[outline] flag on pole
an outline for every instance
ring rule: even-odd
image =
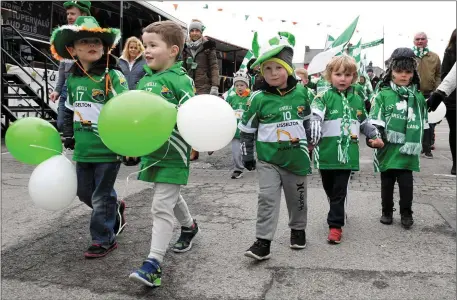
[[[335,38],[330,35],[327,35],[326,43],[325,44],[324,51],[330,48],[335,39]]]
[[[362,49],[364,49],[377,46],[381,44],[384,44],[384,38],[380,39],[367,43],[361,45]]]
[[[355,60],[357,64],[357,69],[360,70],[361,60],[361,38],[358,43],[353,47],[352,46],[349,50],[349,55],[353,57]]]
[[[358,23],[359,15],[345,30],[342,34],[335,39],[331,45],[331,48],[342,45],[346,45],[351,39],[356,28]]]
[[[253,54],[252,50],[249,50],[246,54],[240,66],[239,71],[247,72],[247,66],[250,60],[254,57],[254,52]]]

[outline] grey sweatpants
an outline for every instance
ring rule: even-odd
[[[153,222],[151,242],[150,253],[147,258],[154,258],[161,263],[171,240],[173,232],[174,220],[173,215],[177,218],[181,226],[188,227],[192,226],[193,220],[191,216],[187,205],[180,193],[181,186],[176,184],[159,183],[155,183],[153,199],[151,211]]]
[[[232,141],[232,150],[233,166],[233,171],[241,171],[241,173],[244,169],[244,166],[242,160],[241,146],[240,139],[234,138]]]
[[[276,230],[280,211],[281,191],[281,186],[284,191],[289,217],[289,228],[297,230],[305,230],[307,223],[307,180],[306,176],[299,176],[275,165],[267,163],[263,161],[258,161],[257,166],[259,177],[259,185],[260,189],[258,199],[258,209],[256,229],[256,237],[272,241]]]

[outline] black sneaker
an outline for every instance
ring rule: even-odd
[[[433,159],[433,155],[431,151],[429,152],[424,152],[424,154],[425,158],[432,159]]]
[[[295,249],[304,249],[306,246],[306,235],[305,230],[296,230],[292,229],[291,231],[290,244],[290,248]]]
[[[88,258],[98,258],[106,256],[109,253],[113,250],[117,248],[117,242],[113,242],[108,248],[106,248],[99,244],[92,244],[84,254],[85,257]]]
[[[401,222],[402,226],[406,229],[408,229],[412,226],[414,222],[412,214],[414,213],[410,210],[406,210],[401,213]]]
[[[392,211],[383,211],[381,216],[380,221],[382,224],[391,225],[393,222],[393,211],[397,210],[394,208],[393,207]]]
[[[240,171],[234,171],[231,176],[231,179],[238,179],[242,177],[242,172]]]
[[[245,256],[253,258],[259,260],[265,260],[270,258],[271,256],[270,251],[270,247],[271,241],[266,240],[262,239],[257,239],[251,247],[245,252]]]
[[[115,224],[113,229],[115,235],[119,235],[124,229],[127,224],[125,218],[125,211],[126,205],[124,201],[122,200],[117,202],[116,219]]]
[[[181,234],[177,241],[174,245],[172,249],[174,252],[181,253],[186,252],[190,250],[192,246],[192,241],[195,236],[199,231],[199,229],[198,225],[194,219],[194,224],[190,227],[181,227]]]

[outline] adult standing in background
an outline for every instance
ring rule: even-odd
[[[430,96],[430,95],[439,85],[441,81],[440,74],[441,61],[438,55],[428,49],[428,40],[427,36],[424,32],[420,32],[414,35],[414,45],[413,50],[415,54],[418,65],[417,69],[420,77],[420,90],[427,100]],[[431,152],[433,143],[434,127],[437,125],[430,123],[430,128],[424,130],[423,143],[423,152],[426,158],[433,158],[433,154]]]
[[[67,63],[62,61],[59,65],[57,82],[54,90],[49,96],[50,100],[53,102],[59,101],[58,105],[57,118],[57,127],[60,132],[63,127],[64,118],[65,110],[65,102],[67,98],[67,93],[66,80],[69,75],[69,72],[74,63],[72,62]],[[67,22],[69,25],[73,25],[76,20],[79,16],[90,16],[91,1],[66,1],[63,5],[66,10]]]
[[[189,26],[189,40],[185,43],[182,55],[183,61],[183,66],[187,71],[188,75],[194,80],[196,91],[195,95],[208,94],[218,96],[219,92],[219,71],[218,60],[216,54],[216,45],[214,41],[209,40],[203,36],[203,34],[205,27],[201,21],[193,18]],[[198,159],[200,153],[192,149],[192,152],[190,158],[191,161]],[[211,155],[212,151],[207,154]]]
[[[377,85],[380,80],[380,78],[376,76],[371,67],[368,67],[367,70],[367,74],[369,78],[372,88],[372,90],[376,90],[375,89]]]
[[[139,80],[144,76],[145,72],[143,66],[147,63],[143,57],[144,47],[141,41],[136,37],[132,36],[126,40],[123,52],[119,60],[119,65],[121,69],[127,80],[128,84],[129,90],[134,90]]]
[[[447,47],[445,51],[443,61],[441,67],[441,78],[442,82],[435,92],[434,91],[429,101],[430,110],[434,111],[443,100],[446,107],[446,117],[449,127],[449,141],[453,163],[451,170],[451,175],[456,175],[456,132],[457,128],[456,117],[456,103],[457,99],[455,90],[456,84],[456,30],[453,31]]]

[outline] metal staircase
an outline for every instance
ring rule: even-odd
[[[41,118],[50,122],[55,126],[56,125],[57,113],[49,104],[49,94],[55,88],[48,81],[48,70],[58,70],[58,64],[45,53],[45,49],[38,49],[34,46],[11,25],[1,25],[2,44],[1,47],[2,65],[1,84],[2,93],[1,102],[1,115],[2,135],[11,123],[24,116],[37,117]],[[31,82],[33,82],[39,87],[36,91],[17,74],[8,74],[6,68],[6,64],[14,65],[20,68],[25,76],[29,77]],[[17,49],[24,49],[24,47],[29,49],[35,51],[34,64],[44,68],[44,72],[43,77],[35,68],[30,61],[25,58],[23,53],[17,51]]]

